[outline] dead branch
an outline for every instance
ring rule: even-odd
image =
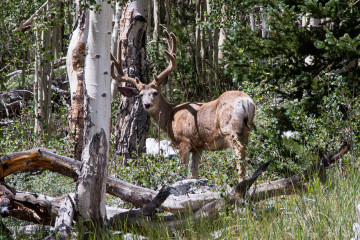
[[[241,196],[245,196],[247,190],[250,188],[251,184],[255,182],[262,172],[266,170],[270,162],[267,162],[258,168],[251,177],[239,183],[227,197],[223,198],[219,196],[216,198],[199,207],[190,208],[188,213],[182,214],[174,214],[169,216],[161,217],[155,215],[155,209],[165,202],[166,199],[174,189],[171,187],[161,190],[153,200],[147,205],[141,209],[131,210],[114,216],[110,221],[110,225],[114,228],[119,228],[123,229],[125,227],[134,230],[141,231],[144,229],[161,230],[165,226],[171,229],[176,229],[181,228],[184,224],[184,220],[194,222],[203,221],[204,218],[213,219],[217,216],[221,209],[225,207],[227,203],[232,202]],[[172,184],[181,190],[190,189],[189,184],[199,182],[199,180],[185,180],[180,183]],[[182,194],[187,194],[187,191],[183,191]]]
[[[349,144],[345,143],[340,147],[340,149],[335,152],[328,157],[324,156],[323,160],[315,164],[311,167],[301,173],[295,175],[288,178],[281,179],[276,181],[270,181],[250,188],[249,193],[252,201],[257,201],[276,196],[292,194],[297,187],[299,187],[309,179],[309,177],[317,173],[321,168],[327,167],[331,164],[335,163],[338,159],[342,158],[350,149]]]
[[[58,212],[57,217],[55,223],[55,227],[51,234],[47,237],[46,238],[47,240],[54,239],[70,239],[72,227],[71,228],[74,217],[75,208],[74,199],[74,194],[68,194],[62,202]]]
[[[32,236],[40,232],[44,234],[53,230],[53,227],[46,225],[35,224],[33,225],[19,226],[11,227],[10,229],[13,233],[14,231],[13,237],[16,239],[21,239],[23,235],[27,236],[32,235]]]
[[[24,22],[20,23],[20,26],[13,30],[13,32],[20,31],[22,30],[30,24],[35,17],[39,15],[40,11],[48,4],[48,1],[47,1],[37,10],[36,11],[29,19]]]

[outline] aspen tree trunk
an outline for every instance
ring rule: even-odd
[[[304,14],[304,16],[302,18],[302,27],[308,27],[306,28],[315,27],[319,27],[320,21],[320,19],[311,18],[309,14]],[[310,55],[305,58],[305,64],[306,66],[310,66],[313,65],[313,61],[314,59],[313,55]]]
[[[64,22],[62,21],[56,23],[53,29],[52,46],[52,51],[54,56],[54,60],[59,59],[62,51],[62,43],[64,31]],[[57,12],[55,17],[61,20],[64,19],[65,14],[64,11],[64,4],[62,1],[58,1],[57,4],[58,4],[57,8],[59,11]]]
[[[166,23],[167,31],[170,32],[171,32],[171,5],[169,0],[165,0],[166,19]],[[165,87],[166,94],[167,96],[171,96],[171,84],[166,84]],[[170,78],[169,81],[170,82],[171,82]],[[158,49],[157,52],[159,53]]]
[[[219,71],[219,56],[218,58],[219,50],[219,35],[220,31],[219,28],[215,28],[214,30],[213,45],[213,59],[214,71],[217,72]],[[215,89],[219,89],[219,83],[220,79],[217,76],[217,74],[214,74],[214,79]]]
[[[116,56],[117,50],[117,44],[119,35],[120,27],[120,22],[122,10],[120,1],[116,1],[114,17],[114,24],[112,32],[111,41],[111,53],[115,56]],[[118,97],[118,93],[117,88],[119,85],[118,81],[112,80],[111,91],[112,100]]]
[[[37,28],[35,33],[36,37],[36,46],[35,69],[36,69],[34,85],[35,119],[35,127],[34,129],[35,133],[40,133],[46,131],[48,137],[51,132],[51,105],[52,89],[51,91],[53,69],[52,62],[53,60],[50,59],[51,43],[51,34],[53,30],[49,28],[41,31],[40,33]],[[53,6],[49,3],[46,8],[45,16],[47,13]]]
[[[265,38],[266,37],[267,25],[267,20],[266,9],[262,8],[261,11],[261,34],[262,38]]]
[[[202,77],[202,65],[201,60],[202,62],[201,55],[201,42],[202,38],[201,37],[201,33],[200,22],[202,13],[201,12],[201,0],[196,0],[196,23],[195,42],[195,58],[196,68],[199,79],[200,84],[202,85],[204,84],[204,80]]]
[[[84,80],[84,72],[85,58],[86,42],[88,37],[89,25],[89,12],[81,10],[79,3],[76,4],[76,14],[77,19],[76,23],[76,27],[72,35],[68,49],[66,61],[68,75],[70,84],[71,104],[69,111],[69,120],[70,138],[74,143],[74,159],[81,160],[82,149],[83,147],[84,125],[84,88],[83,84]]]
[[[41,54],[40,50],[41,48],[40,31],[39,29],[35,29],[35,47],[36,45],[35,54],[35,65],[34,86],[34,96],[35,116],[35,121],[34,132],[37,133],[41,132],[41,100],[39,99],[42,99],[41,92],[39,88],[41,88],[41,84],[39,84],[43,81],[41,80],[42,76],[41,59]]]
[[[156,46],[155,52],[156,60],[158,60],[159,54],[159,41],[160,23],[160,0],[154,0],[153,3],[153,12],[154,18],[153,16],[154,22],[153,33],[152,38],[155,42],[155,46]]]
[[[255,19],[254,10],[251,10],[249,18],[250,18],[250,29],[253,31],[255,31],[256,22]]]
[[[211,92],[215,89],[214,83],[215,75],[214,73],[213,54],[214,49],[213,44],[213,34],[212,30],[208,29],[207,31],[206,29],[206,34],[208,37],[207,59],[208,68],[207,75],[207,80],[209,88]],[[212,8],[210,0],[206,0],[206,11],[209,16]],[[207,17],[206,20],[208,20]]]
[[[122,59],[124,74],[133,77],[138,77],[141,82],[147,83],[149,79],[147,72],[146,61],[146,50],[145,52],[146,42],[147,12],[148,3],[147,0],[137,0],[129,3],[123,8],[121,22],[121,28],[120,39],[123,45],[122,52],[123,61]],[[123,164],[126,164],[126,159],[132,157],[137,157],[133,154],[145,152],[145,143],[150,123],[150,119],[148,113],[144,110],[139,98],[130,98],[122,97],[116,124],[115,129],[114,157],[116,162],[119,156],[124,156]]]
[[[166,16],[166,27],[169,32],[171,32],[171,2],[169,0],[165,0],[165,4]]]
[[[84,143],[82,157],[82,162],[77,187],[76,197],[78,209],[82,220],[90,220],[97,225],[102,225],[106,219],[105,202],[106,178],[107,180],[111,113],[111,88],[110,65],[110,52],[112,21],[112,12],[111,5],[105,1],[97,0],[95,3],[101,7],[101,11],[96,11],[96,7],[89,11],[89,30],[86,45],[86,52],[84,74],[84,106],[85,111],[84,134]]]
[[[150,37],[153,33],[153,25],[152,21],[153,17],[153,7],[154,1],[148,1],[148,18],[147,31],[146,35]]]
[[[218,52],[218,56],[219,64],[221,63],[224,56],[223,54],[222,47],[223,44],[226,38],[226,33],[224,27],[220,28],[219,39],[218,43],[218,47],[219,51]],[[225,13],[227,8],[226,5],[223,5],[222,8],[222,21],[224,24],[227,20],[226,15]]]

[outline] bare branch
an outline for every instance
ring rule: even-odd
[[[42,8],[45,8],[49,1],[47,0],[31,17],[27,20],[24,22],[20,23],[20,26],[13,30],[13,32],[20,31],[29,25],[35,17],[39,15],[40,11],[44,9]]]

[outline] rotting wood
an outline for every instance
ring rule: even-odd
[[[34,224],[33,225],[17,226],[11,227],[10,230],[14,233],[13,235],[14,239],[22,239],[23,236],[30,235],[34,236],[36,234],[42,232],[40,233],[45,234],[53,230],[53,227],[48,225]]]
[[[74,194],[68,194],[61,203],[55,222],[55,226],[53,230],[49,236],[45,238],[46,240],[55,239],[70,239],[72,227],[71,228],[74,217],[75,208],[74,201]]]

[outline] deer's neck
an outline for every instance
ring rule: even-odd
[[[154,120],[159,127],[164,131],[168,133],[169,122],[170,122],[172,117],[171,117],[175,104],[172,104],[167,101],[162,95],[160,95],[159,104],[158,106],[150,111],[149,112],[150,115]]]

